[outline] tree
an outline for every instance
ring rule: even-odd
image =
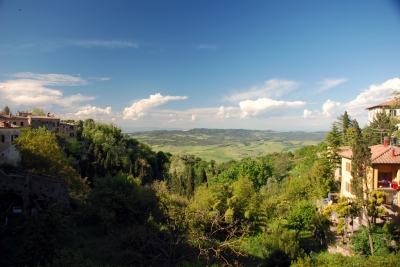
[[[6,105],[4,109],[3,108],[3,112],[7,115],[10,115],[10,108]]]
[[[352,167],[351,172],[352,178],[351,182],[353,194],[356,196],[357,200],[360,204],[363,218],[366,222],[366,225],[368,232],[370,246],[370,250],[372,255],[374,254],[374,246],[372,236],[372,231],[371,222],[369,216],[369,204],[370,188],[368,178],[369,167],[371,166],[371,152],[368,146],[367,140],[364,138],[356,120],[353,120],[354,134],[354,141],[352,144]]]
[[[24,238],[21,245],[20,257],[18,257],[18,261],[22,261],[20,266],[51,266],[52,261],[57,249],[60,245],[59,239],[62,232],[67,231],[67,218],[62,213],[62,204],[53,199],[48,199],[37,206],[37,213],[31,216],[27,215],[26,220],[19,231],[24,233]]]
[[[32,115],[38,115],[42,116],[40,115],[45,115],[44,110],[43,108],[39,107],[34,107],[32,111]]]
[[[337,119],[335,123],[339,130],[342,134],[342,142],[343,144],[347,144],[348,142],[347,129],[352,127],[354,125],[352,125],[353,123],[350,117],[347,112],[346,110],[344,113],[345,114],[340,115]]]
[[[332,127],[330,132],[326,135],[327,149],[327,155],[326,153],[327,158],[331,164],[332,169],[334,170],[339,167],[340,167],[341,159],[339,155],[338,156],[338,152],[340,152],[340,147],[342,144],[342,138],[339,131],[338,127],[334,124],[332,124]]]
[[[302,230],[309,229],[311,226],[312,220],[316,213],[316,208],[314,205],[307,201],[303,200],[296,206],[293,209],[287,218],[288,224],[289,229],[294,229],[296,232],[296,237],[297,239],[299,234]]]
[[[19,138],[15,139],[14,144],[21,154],[21,166],[22,168],[33,172],[56,176],[63,178],[66,180],[69,193],[71,197],[84,197],[87,192],[87,187],[74,169],[70,165],[68,159],[59,146],[55,135],[44,128],[34,129],[26,128],[24,130]]]
[[[363,129],[363,134],[368,141],[368,145],[373,145],[382,144],[385,137],[389,139],[397,129],[396,124],[399,123],[398,119],[391,116],[387,114],[385,110],[381,112],[377,112],[373,120],[368,126]]]

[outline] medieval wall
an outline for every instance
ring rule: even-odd
[[[32,200],[44,200],[53,197],[62,202],[65,207],[69,207],[69,198],[66,183],[64,179],[56,177],[44,175],[39,175],[20,171],[17,173],[7,174],[0,170],[0,196],[9,192],[19,195],[23,201],[23,205],[25,210],[29,209],[32,205]]]

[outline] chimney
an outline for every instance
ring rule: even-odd
[[[395,157],[395,151],[392,147],[392,157]]]
[[[386,136],[384,139],[384,147],[387,147],[388,145],[388,139]]]

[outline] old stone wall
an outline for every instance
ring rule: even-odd
[[[44,200],[53,197],[62,202],[65,207],[69,207],[69,199],[66,182],[64,179],[57,177],[35,174],[22,171],[14,171],[11,173],[7,174],[0,169],[0,195],[8,193],[14,193],[18,195],[22,198],[24,210],[29,210],[33,204],[33,200]]]

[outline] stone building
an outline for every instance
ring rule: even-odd
[[[13,141],[20,136],[20,127],[10,123],[4,120],[0,121],[0,164],[7,164],[16,166],[20,161],[20,156],[19,152],[12,144]]]

